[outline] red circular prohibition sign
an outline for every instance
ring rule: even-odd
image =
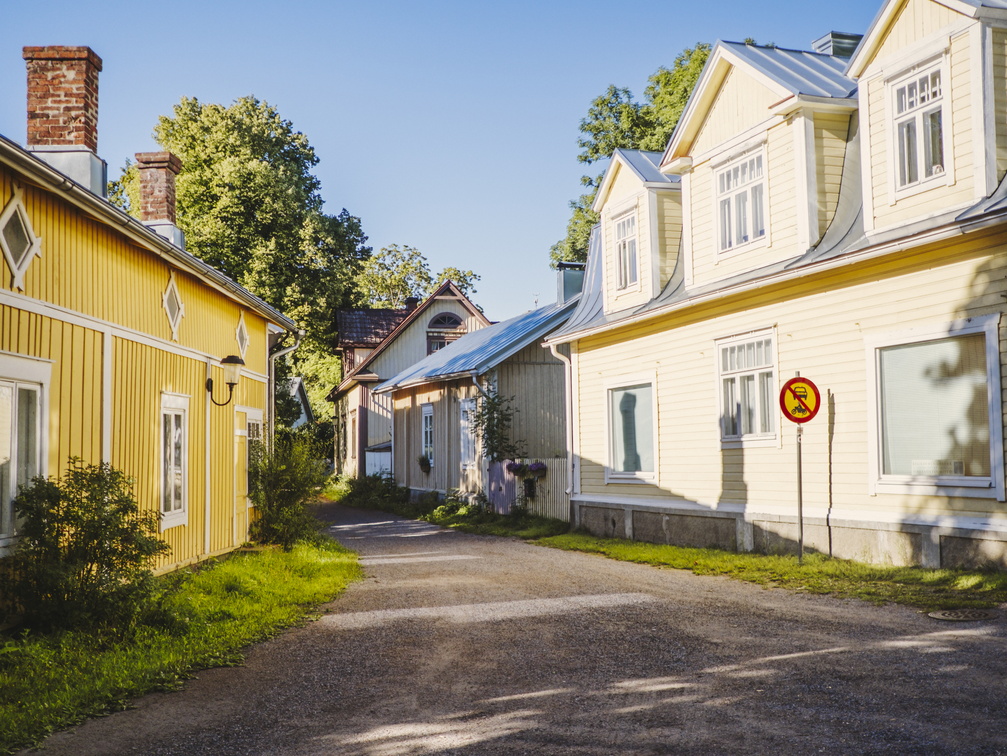
[[[797,377],[787,381],[781,390],[779,400],[781,411],[788,420],[795,423],[805,423],[813,419],[817,414],[821,405],[821,397],[818,389],[813,382],[806,378]]]

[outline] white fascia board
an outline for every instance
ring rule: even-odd
[[[878,13],[865,34],[850,60],[845,71],[845,75],[855,79],[860,77],[874,54],[889,26],[899,10],[904,4],[906,0],[887,0]]]
[[[687,138],[690,145],[699,127],[693,123],[700,108],[712,104],[714,97],[710,91],[711,87],[718,86],[726,76],[731,65],[722,56],[723,49],[722,43],[718,41],[709,57],[680,117],[661,162],[660,169],[664,172],[665,166],[674,158],[680,157],[679,149]]]
[[[856,97],[848,98],[836,98],[808,95],[798,95],[789,98],[771,108],[770,112],[776,116],[787,116],[799,110],[811,110],[817,113],[849,113],[858,109],[860,103]]]

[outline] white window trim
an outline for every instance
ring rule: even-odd
[[[769,166],[767,144],[767,135],[763,134],[759,139],[747,141],[738,148],[710,163],[711,171],[711,187],[713,198],[712,206],[714,229],[714,244],[716,251],[715,259],[718,261],[769,246],[771,242],[771,228]],[[742,244],[735,244],[727,249],[722,249],[719,180],[719,173],[737,163],[751,158],[756,152],[762,156],[763,174],[761,181],[763,185],[763,206],[765,233],[761,236],[750,240]]]
[[[1000,312],[941,325],[873,335],[865,338],[865,351],[867,371],[868,407],[869,494],[903,494],[932,495],[1005,500],[1003,428],[1000,371],[999,338]],[[987,393],[990,431],[991,479],[969,480],[934,477],[930,478],[909,479],[905,476],[884,476],[881,471],[881,443],[880,350],[886,347],[903,345],[972,334],[985,333],[987,372]]]
[[[160,470],[159,476],[160,482],[159,491],[158,510],[161,514],[160,528],[162,532],[171,528],[188,524],[190,475],[189,459],[191,447],[190,443],[189,406],[190,397],[186,395],[162,392],[158,427],[160,455],[158,459]],[[182,464],[183,485],[182,490],[182,508],[179,512],[165,513],[163,507],[166,481],[164,479],[164,458],[165,454],[163,424],[165,411],[181,411],[183,418],[183,430],[184,444]]]
[[[464,398],[459,401],[460,454],[462,470],[468,470],[477,469],[478,453],[477,441],[474,431],[472,415],[476,412],[477,403],[475,398]],[[467,457],[466,451],[471,450],[471,455]],[[468,412],[468,422],[464,420]]]
[[[623,296],[630,293],[639,291],[641,286],[640,241],[640,227],[637,203],[634,199],[631,208],[613,215],[610,221],[613,247],[613,259],[615,274],[615,296]],[[628,282],[624,286],[620,286],[622,267],[622,257],[616,235],[619,223],[631,217],[633,218],[633,233],[635,265],[635,279]]]
[[[24,275],[36,256],[41,257],[42,239],[36,234],[23,201],[22,190],[18,185],[13,184],[13,192],[7,205],[0,214],[0,248],[6,260],[12,277],[11,287],[24,291]],[[12,254],[3,238],[2,230],[15,213],[19,216],[29,241],[30,245],[25,253],[20,265],[16,264]]]
[[[162,305],[169,323],[172,333],[172,341],[178,341],[178,332],[181,322],[185,315],[183,302],[179,292],[173,270],[169,277],[169,281],[162,296]],[[178,313],[175,319],[172,319],[168,305],[168,299],[173,291],[178,304]]]
[[[421,424],[420,428],[421,434],[420,444],[421,450],[421,454],[427,457],[432,469],[435,464],[435,436],[433,403],[425,403],[421,405]],[[430,419],[430,451],[428,455],[425,436],[426,434],[426,424],[428,416]]]
[[[49,429],[49,389],[51,381],[52,361],[5,352],[0,352],[0,380],[16,384],[29,385],[38,388],[38,448],[37,476],[48,476]],[[0,555],[16,541],[16,523],[11,534],[2,534],[3,525],[0,524]]]
[[[934,52],[886,78],[884,92],[888,159],[887,176],[890,201],[888,205],[895,206],[899,201],[939,187],[948,186],[955,184],[950,78],[949,47],[945,47],[938,52]],[[900,188],[898,179],[899,163],[898,117],[896,113],[895,93],[899,87],[924,72],[935,68],[940,70],[942,94],[941,98],[942,144],[944,158],[943,173],[929,177],[922,177],[910,185]],[[922,133],[917,136],[922,146]],[[922,164],[918,170],[924,170]]]
[[[780,447],[780,419],[777,405],[773,404],[772,411],[774,415],[774,431],[770,434],[752,434],[726,437],[724,430],[723,417],[724,402],[721,349],[725,346],[770,338],[772,342],[773,371],[771,395],[775,401],[779,394],[779,343],[776,325],[771,327],[720,338],[715,340],[715,394],[717,398],[716,415],[720,441],[722,449],[773,447]]]
[[[235,332],[236,343],[239,348],[239,354],[244,361],[250,342],[250,335],[245,320],[243,310],[239,316],[239,320]],[[241,336],[243,332],[245,337],[243,344]]]
[[[246,469],[250,460],[252,439],[248,431],[249,424],[257,423],[260,428],[260,443],[262,442],[263,434],[263,409],[237,405],[234,412],[245,413],[245,424],[244,428],[236,429],[236,436],[240,436],[245,437],[246,451]],[[246,508],[249,509],[255,508],[250,496],[246,495]]]
[[[661,460],[659,452],[658,394],[657,371],[650,371],[631,375],[605,384],[602,398],[606,419],[604,477],[606,484],[639,484],[658,485]],[[611,391],[630,388],[649,384],[652,392],[652,445],[655,469],[651,471],[627,472],[613,470],[612,463],[614,450],[613,445],[614,421],[611,410]]]

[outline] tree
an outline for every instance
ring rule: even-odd
[[[577,140],[581,150],[577,160],[587,164],[609,159],[616,148],[658,151],[665,148],[711,51],[711,45],[698,42],[694,47],[683,50],[676,58],[671,68],[660,67],[648,80],[643,103],[634,102],[630,89],[611,86],[591,103],[587,116],[579,123],[582,137]],[[584,175],[580,181],[591,190],[570,203],[572,214],[567,226],[567,235],[550,249],[550,256],[554,265],[561,261],[586,261],[591,228],[598,222],[597,214],[591,210],[600,179],[600,175]]]
[[[364,263],[356,281],[365,303],[370,307],[403,308],[408,297],[425,298],[446,280],[451,279],[466,296],[475,291],[474,285],[481,277],[472,271],[449,267],[443,270],[436,276],[432,276],[427,260],[417,248],[406,245],[391,244],[373,255]]]
[[[318,160],[304,133],[299,132],[270,105],[248,95],[226,107],[183,97],[170,116],[161,116],[153,133],[159,145],[182,159],[182,169],[177,179],[177,223],[186,235],[187,250],[217,268],[256,295],[297,321],[307,332],[301,348],[292,355],[293,368],[310,383],[331,372],[336,310],[356,302],[356,276],[370,253],[359,220],[344,209],[337,215],[324,214],[319,181],[311,172]],[[127,165],[120,179],[111,186],[110,197],[130,212],[138,207],[138,177],[135,166]]]

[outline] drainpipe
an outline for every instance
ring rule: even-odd
[[[557,344],[549,342],[548,346],[552,355],[561,361],[565,366],[564,373],[565,400],[564,404],[565,416],[565,429],[567,452],[567,477],[568,483],[565,493],[569,496],[573,493],[574,476],[573,424],[572,393],[572,360],[558,351]]]
[[[305,333],[305,330],[297,330],[295,334],[296,339],[294,344],[270,354],[268,358],[268,371],[267,380],[268,384],[267,399],[267,424],[268,430],[267,441],[271,449],[275,428],[275,401],[276,377],[275,360],[294,351],[298,348]]]
[[[493,398],[481,385],[478,380],[479,376],[475,371],[470,373],[470,377],[474,385],[484,397],[489,398]]]

